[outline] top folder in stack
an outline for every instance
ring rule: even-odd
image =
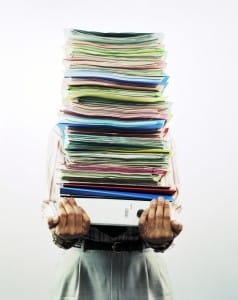
[[[62,196],[68,195],[76,197],[83,197],[120,199],[151,200],[161,195],[172,202],[177,192],[171,147],[168,135],[168,123],[171,116],[170,111],[170,104],[164,95],[164,90],[168,82],[168,76],[164,73],[166,52],[164,48],[162,34],[148,33],[111,33],[91,32],[80,30],[72,29],[67,31],[67,40],[65,48],[65,72],[63,86],[63,108],[61,109],[59,126],[62,132],[62,139],[65,156],[65,162],[60,168],[59,183],[61,187],[60,192]]]

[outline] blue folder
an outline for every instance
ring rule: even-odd
[[[166,200],[170,202],[174,201],[174,198],[170,195],[164,195],[157,193],[146,193],[126,192],[111,190],[91,189],[79,188],[63,187],[61,188],[60,189],[60,195],[63,196],[85,197],[109,198],[123,199],[138,200],[146,200],[150,201],[159,197],[161,197]]]
[[[112,128],[124,130],[134,130],[138,131],[143,130],[158,130],[162,129],[165,123],[164,119],[151,120],[135,121],[124,121],[108,119],[90,118],[75,117],[66,115],[63,118],[62,122],[59,123],[66,126],[83,127],[88,127],[92,128],[96,127],[100,127],[109,129]]]
[[[166,85],[167,82],[169,78],[169,76],[148,77],[139,77],[127,76],[118,74],[114,74],[106,72],[99,71],[93,70],[95,71],[80,70],[74,69],[76,70],[67,70],[65,74],[64,78],[75,78],[90,79],[95,78],[105,80],[114,81],[124,83],[140,84],[149,85]]]

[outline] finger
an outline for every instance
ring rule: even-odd
[[[51,229],[57,226],[59,222],[59,217],[57,216],[53,216],[55,217],[49,217],[48,220],[48,225],[49,229]]]
[[[68,200],[71,205],[72,208],[74,212],[74,230],[75,234],[79,234],[81,232],[82,228],[82,212],[80,208],[77,204],[77,203],[74,198],[71,198]]]
[[[66,198],[71,205],[73,206],[77,205],[75,206],[78,206],[76,201],[75,198]]]
[[[87,214],[83,207],[79,206],[82,212],[82,213]]]
[[[90,219],[88,215],[84,209],[78,205],[74,198],[71,198],[70,201],[75,213],[75,233],[78,234],[84,234],[88,233],[90,225]]]
[[[73,207],[71,203],[71,199],[70,198],[66,198],[63,202],[63,205],[65,210],[67,214],[66,226],[67,228],[67,233],[72,234],[76,233],[75,232],[75,212]]]
[[[157,200],[153,200],[150,202],[150,206],[148,216],[148,220],[151,224],[155,222],[156,209],[157,205]]]
[[[60,234],[64,233],[64,232],[66,228],[67,217],[67,213],[64,207],[63,202],[64,201],[60,201],[58,211],[59,218],[58,231],[60,231],[56,233]]]
[[[171,231],[171,211],[169,202],[165,200],[164,203],[164,209],[163,224],[163,228],[167,231]]]
[[[141,230],[145,225],[147,221],[149,210],[149,208],[148,208],[144,210],[141,215],[139,219],[139,223],[138,225]]]
[[[183,225],[180,223],[174,220],[172,220],[171,223],[171,227],[173,232],[175,236],[179,235],[180,233],[183,229]]]
[[[78,206],[75,208],[76,212],[75,225],[76,231],[78,234],[82,233],[83,227],[83,212],[81,208],[81,207]]]
[[[87,234],[89,230],[90,226],[90,219],[87,213],[85,212],[84,211],[82,215],[83,217],[83,224],[82,228],[83,230],[83,234]]]
[[[89,229],[90,223],[90,219],[86,212],[82,207],[78,206],[78,205],[74,198],[71,198],[70,202],[73,208],[74,208],[75,214],[75,229],[78,234],[87,233]]]
[[[155,216],[156,220],[155,224],[156,222],[156,227],[158,228],[162,228],[163,224],[164,208],[164,202],[163,198],[159,198],[157,202],[156,214]]]

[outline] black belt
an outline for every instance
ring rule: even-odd
[[[85,240],[84,243],[84,250],[103,250],[116,252],[129,251],[142,251],[145,247],[142,241],[141,240],[131,241],[116,241],[111,243],[105,242],[101,242],[90,240]]]

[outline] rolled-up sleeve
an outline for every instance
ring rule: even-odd
[[[175,143],[172,137],[170,135],[170,139],[171,153],[171,171],[173,179],[172,179],[174,186],[176,190],[175,199],[173,202],[172,206],[173,210],[172,209],[173,217],[173,218],[177,219],[178,215],[178,213],[180,213],[182,208],[182,204],[180,194],[180,188],[181,190],[180,183],[179,174],[177,165],[177,161],[176,148]]]
[[[60,165],[64,163],[64,154],[61,139],[61,135],[60,131],[58,127],[55,127],[50,134],[49,139],[47,154],[47,176],[48,190],[49,200],[55,201],[59,200],[59,195],[57,183],[57,171]]]
[[[48,218],[56,213],[56,203],[60,200],[59,191],[59,187],[57,183],[58,171],[59,167],[64,163],[64,154],[61,139],[61,133],[59,127],[54,127],[50,133],[48,141],[46,167],[47,175],[46,173],[47,179],[47,199],[42,202],[42,214],[44,218]]]

